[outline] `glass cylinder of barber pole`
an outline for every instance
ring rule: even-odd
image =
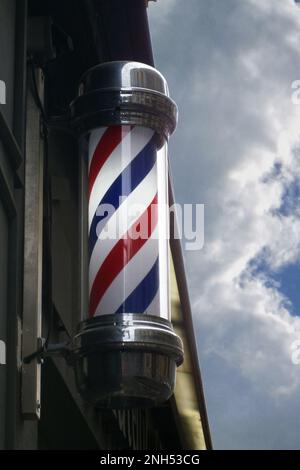
[[[144,64],[133,62],[112,62],[97,66],[87,72],[81,80],[78,97],[71,105],[73,123],[80,135],[81,215],[81,305],[83,317],[74,340],[76,382],[83,397],[99,406],[119,408],[157,405],[169,398],[174,388],[176,366],[183,361],[182,341],[174,332],[171,323],[169,273],[169,230],[167,142],[176,125],[177,109],[169,95],[166,81],[158,71]]]

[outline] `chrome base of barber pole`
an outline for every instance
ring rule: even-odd
[[[183,348],[181,339],[176,335],[170,322],[159,317],[142,314],[114,314],[95,317],[80,324],[78,331],[73,340],[73,362],[77,385],[82,397],[97,407],[122,408],[134,408],[154,406],[164,402],[170,397],[174,389],[176,368],[183,362]]]

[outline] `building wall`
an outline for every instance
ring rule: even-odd
[[[16,23],[19,22],[20,14],[24,9],[24,4],[17,7],[15,0],[0,0],[0,80],[5,81],[6,95],[5,104],[0,104],[0,261],[0,340],[6,343],[6,364],[0,364],[0,448],[5,446],[12,432],[9,420],[9,412],[13,401],[17,371],[15,340],[17,333],[17,312],[20,304],[21,288],[19,273],[21,259],[20,252],[21,247],[22,205],[22,173],[19,173],[23,160],[21,130],[24,110],[18,111],[18,107],[21,103],[24,89],[22,75],[16,76],[20,64],[24,59],[20,46],[23,39],[22,35],[24,31],[22,25],[17,33]],[[19,54],[16,60],[16,50]],[[23,12],[20,17],[24,19]]]

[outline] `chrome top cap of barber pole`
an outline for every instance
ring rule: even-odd
[[[130,125],[137,125],[149,127],[156,131],[162,142],[170,136],[175,130],[177,121],[177,107],[170,97],[167,83],[161,73],[151,66],[136,62],[116,61],[97,65],[86,72],[81,79],[79,87],[79,95],[71,104],[71,116],[73,124],[81,132],[103,125],[107,126],[119,124]]]

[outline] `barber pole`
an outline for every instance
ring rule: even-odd
[[[82,166],[81,189],[82,215],[82,298],[88,297],[83,304],[83,319],[73,340],[76,380],[80,392],[85,399],[100,407],[123,408],[152,406],[163,402],[169,398],[174,389],[176,368],[183,360],[182,342],[171,326],[169,275],[169,245],[168,176],[167,142],[176,125],[177,108],[169,97],[166,81],[153,67],[134,62],[113,62],[97,66],[87,72],[81,80],[78,97],[70,106],[74,126],[80,134]]]
[[[150,315],[160,315],[159,239],[164,239],[167,245],[167,233],[163,233],[163,226],[159,227],[158,220],[159,205],[158,196],[159,187],[157,173],[157,148],[155,134],[153,130],[137,126],[112,126],[93,130],[89,137],[89,161],[88,180],[89,202],[89,316],[122,313],[146,313]],[[160,260],[168,265],[167,246],[162,255],[165,259]],[[168,306],[164,305],[164,316],[168,317]],[[108,205],[115,211],[107,213],[106,209]]]

